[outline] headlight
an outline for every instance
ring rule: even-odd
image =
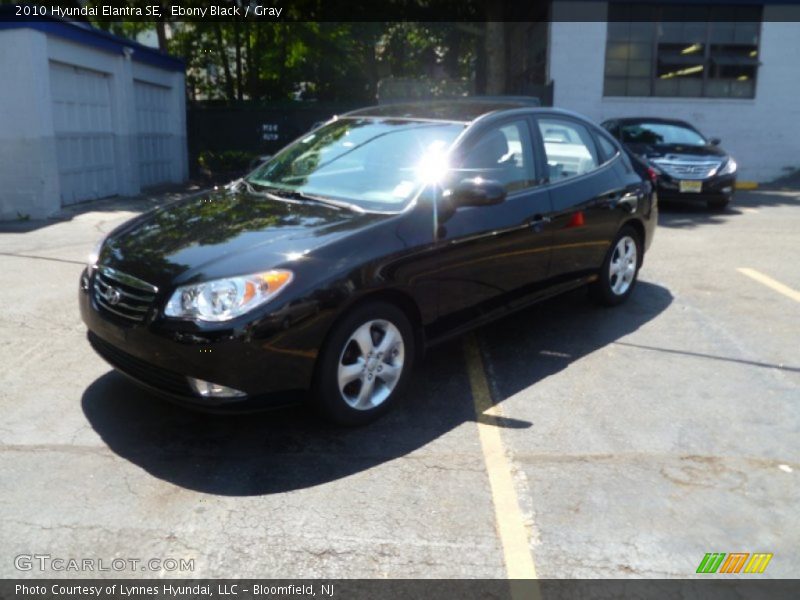
[[[735,160],[731,157],[727,161],[720,170],[717,174],[720,175],[724,175],[734,173],[737,169],[737,164]]]
[[[293,275],[291,271],[278,269],[256,274],[222,279],[178,287],[166,305],[165,315],[169,317],[215,322],[225,321],[235,318],[272,299],[292,281]]]
[[[93,249],[87,258],[87,268],[90,272],[97,263],[102,247],[106,240],[107,236],[103,236],[95,245]]]

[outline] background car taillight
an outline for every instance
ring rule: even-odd
[[[655,169],[651,167],[647,167],[646,171],[649,179],[654,185],[657,182],[658,178],[658,173]]]

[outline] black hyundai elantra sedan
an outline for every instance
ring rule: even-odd
[[[724,209],[732,199],[736,184],[737,162],[719,146],[720,140],[716,138],[707,138],[689,123],[679,120],[655,118],[624,118],[605,121],[602,126],[621,142],[634,160],[644,165],[657,185],[657,190],[660,198],[705,202],[711,209]]]
[[[618,305],[632,293],[645,251],[652,242],[658,210],[650,183],[638,176],[616,141],[600,128],[570,112],[528,107],[524,102],[465,100],[367,108],[343,115],[297,140],[245,177],[224,188],[162,206],[116,228],[98,246],[80,280],[80,308],[91,345],[109,363],[138,382],[178,402],[219,411],[268,407],[311,398],[330,419],[347,424],[364,423],[382,414],[398,399],[424,349],[476,326],[556,294],[587,284],[597,302]]]

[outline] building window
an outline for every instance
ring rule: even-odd
[[[604,89],[604,96],[710,97],[733,98],[755,98],[756,79],[759,62],[759,46],[761,6],[730,6],[668,5],[611,3],[609,7]]]

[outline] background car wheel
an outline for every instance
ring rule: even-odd
[[[707,201],[707,205],[709,209],[719,211],[724,210],[728,205],[730,201],[729,197],[728,198],[721,199],[709,200]]]
[[[357,425],[372,421],[389,410],[406,386],[415,356],[413,327],[403,311],[390,303],[376,302],[357,307],[336,325],[326,342],[320,357],[314,392],[319,407],[327,418],[340,424]]]
[[[630,226],[624,226],[620,231],[611,246],[605,259],[598,278],[590,287],[590,293],[593,299],[602,305],[611,306],[617,305],[625,301],[630,295],[635,286],[642,261],[643,253],[641,238],[637,230]]]

